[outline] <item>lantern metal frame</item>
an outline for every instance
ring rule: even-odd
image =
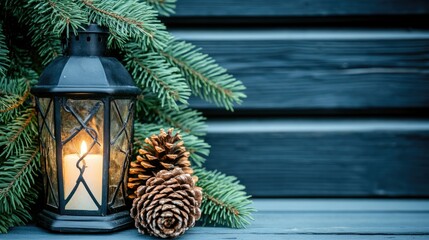
[[[45,182],[44,195],[44,209],[39,213],[37,223],[41,226],[54,231],[65,232],[109,232],[127,227],[132,223],[126,203],[127,185],[127,172],[131,155],[132,143],[135,100],[140,91],[135,85],[131,77],[124,67],[117,59],[105,56],[108,32],[104,29],[95,24],[90,24],[85,30],[79,31],[77,36],[72,35],[66,43],[68,54],[63,57],[56,58],[43,72],[38,83],[31,91],[36,97],[36,103],[39,116],[39,132],[42,155],[42,159]],[[64,156],[63,146],[84,131],[93,141],[84,155],[80,156],[76,164],[79,171],[79,176],[71,192],[66,199],[64,190],[63,161]],[[79,165],[91,151],[96,144],[102,146],[102,180],[101,203],[98,202],[83,176],[86,168],[85,164]],[[109,186],[111,165],[111,150],[115,145],[124,156],[122,164],[119,181],[114,189],[113,198],[109,199]],[[99,210],[66,209],[66,205],[74,195],[81,183]],[[62,113],[72,117],[79,125],[65,139],[62,129],[65,119],[62,119]],[[91,101],[97,101],[84,116],[71,106],[69,100],[85,103]],[[96,131],[87,124],[98,114],[102,115],[102,142],[100,142]],[[50,159],[49,151],[53,151],[46,141],[51,141],[55,147],[55,160]],[[126,141],[126,150],[116,146],[117,141],[121,137],[121,141]],[[120,126],[112,139],[111,125],[116,123]],[[49,168],[56,167],[55,179],[51,179]],[[115,206],[119,193],[123,203]],[[49,197],[54,198],[53,202],[58,206],[49,205]],[[49,161],[54,161],[55,166],[51,166]],[[116,122],[110,120],[115,115]],[[126,116],[122,116],[123,111],[127,112]],[[46,105],[40,102],[47,101]],[[55,181],[57,189],[53,186]]]

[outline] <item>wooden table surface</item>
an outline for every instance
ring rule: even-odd
[[[255,199],[254,206],[258,211],[254,215],[255,221],[246,229],[233,229],[216,227],[194,227],[179,239],[262,239],[266,240],[281,239],[305,239],[330,240],[345,239],[349,240],[360,239],[364,240],[383,239],[429,239],[429,200],[378,199]],[[22,239],[77,239],[81,240],[92,239],[102,239],[106,240],[115,239],[131,240],[136,239],[155,239],[145,236],[139,235],[136,229],[130,229],[119,232],[107,234],[64,234],[52,233],[32,225],[13,228],[8,234],[0,235],[0,239],[11,239],[15,240]]]

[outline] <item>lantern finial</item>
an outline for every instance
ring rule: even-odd
[[[68,55],[73,56],[103,56],[106,54],[107,44],[108,31],[107,29],[96,24],[91,24],[86,28],[78,31],[78,35],[76,35],[71,31],[70,36],[67,40],[68,45],[66,51]]]

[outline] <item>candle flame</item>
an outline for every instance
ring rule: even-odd
[[[82,141],[81,148],[81,152],[80,153],[82,157],[87,151],[87,145],[85,141]]]

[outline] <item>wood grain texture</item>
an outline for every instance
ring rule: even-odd
[[[411,200],[328,200],[310,199],[289,200],[255,199],[255,206],[259,210],[254,215],[255,221],[246,229],[233,229],[218,227],[196,227],[190,230],[179,239],[258,239],[262,237],[266,239],[338,240],[343,239],[360,240],[399,239],[427,239],[429,235],[429,200],[423,200],[419,201]],[[131,229],[116,233],[99,235],[79,234],[54,234],[31,225],[30,226],[16,227],[8,234],[2,235],[2,239],[26,240],[30,237],[34,239],[78,239],[85,240],[102,238],[107,240],[114,239],[142,239],[135,229]],[[324,211],[315,210],[314,206]],[[360,210],[356,206],[363,206]],[[388,209],[382,206],[391,206]],[[296,207],[291,209],[290,205]]]
[[[429,108],[429,43],[429,31],[385,30],[324,30],[308,29],[306,30],[265,30],[193,31],[177,30],[172,32],[178,37],[194,43],[217,60],[219,64],[227,68],[234,76],[243,81],[247,88],[246,93],[248,97],[241,106],[236,106],[238,110],[272,109],[285,112],[305,109],[384,109]],[[214,105],[196,99],[191,101],[194,107],[202,109],[214,109]]]
[[[211,155],[205,165],[209,169],[217,169],[227,174],[236,175],[247,188],[248,192],[254,196],[261,197],[273,196],[278,197],[295,197],[299,196],[312,197],[333,197],[337,196],[350,197],[390,197],[401,196],[414,197],[429,196],[429,120],[353,119],[310,120],[304,119],[254,120],[236,120],[225,121],[209,121],[207,141],[212,147]]]
[[[218,17],[231,16],[270,16],[283,17],[306,16],[333,16],[356,15],[394,15],[417,14],[429,14],[429,5],[428,1],[422,0],[415,0],[411,1],[401,0],[353,0],[346,1],[324,0],[296,0],[292,1],[278,0],[272,0],[268,2],[261,0],[215,0],[205,0],[201,1],[195,0],[180,0],[177,4],[177,8],[175,16],[184,16],[188,17],[197,16],[205,16],[209,17],[214,16]]]

